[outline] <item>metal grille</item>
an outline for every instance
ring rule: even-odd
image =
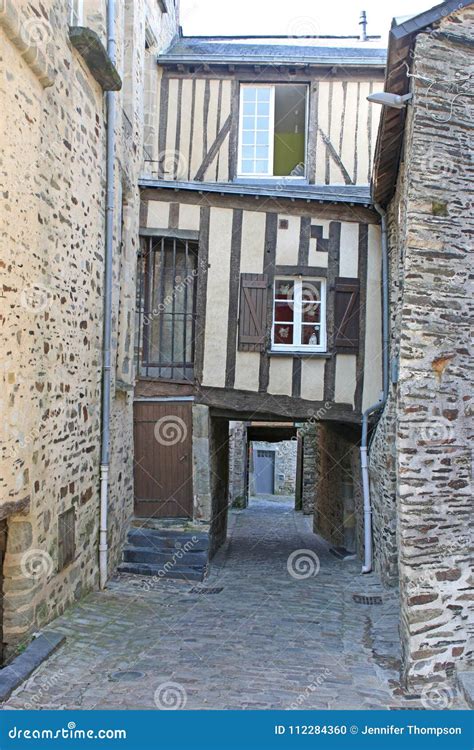
[[[196,587],[191,589],[188,593],[191,594],[198,594],[207,595],[218,594],[222,592],[223,591],[223,587],[205,588]]]
[[[74,560],[75,552],[75,513],[74,508],[70,508],[59,515],[58,522],[58,569],[61,570],[68,565]]]
[[[186,240],[163,238],[143,238],[139,262],[139,277],[137,307],[138,318],[136,350],[137,356],[137,370],[140,376],[158,379],[188,381],[193,379],[194,348],[196,313],[197,244]]]
[[[383,603],[382,596],[374,596],[360,595],[354,594],[353,597],[354,602],[369,605],[373,605],[377,604],[378,605]]]

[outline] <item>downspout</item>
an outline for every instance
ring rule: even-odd
[[[372,508],[371,504],[368,461],[368,424],[370,415],[383,409],[387,401],[389,388],[389,312],[388,289],[388,252],[386,211],[378,204],[374,205],[381,218],[382,268],[382,367],[383,389],[379,401],[364,411],[362,423],[362,436],[360,450],[364,513],[364,562],[361,573],[371,573],[373,566],[372,523]]]
[[[106,95],[107,124],[106,129],[106,213],[104,279],[104,297],[102,394],[101,437],[100,492],[99,572],[100,589],[104,589],[107,581],[108,557],[107,528],[110,455],[111,374],[112,305],[113,236],[114,220],[115,187],[114,183],[115,169],[115,93],[107,90]],[[115,18],[115,0],[107,0],[107,52],[114,66],[116,59]]]

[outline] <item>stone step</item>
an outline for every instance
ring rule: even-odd
[[[209,546],[209,538],[207,534],[202,534],[190,532],[186,533],[175,532],[163,530],[153,530],[146,528],[138,529],[133,527],[128,533],[127,539],[129,544],[142,547],[152,547],[158,550],[173,549],[183,548],[186,544],[187,551],[207,551]]]
[[[202,568],[195,569],[187,567],[183,569],[176,566],[166,572],[162,566],[150,564],[129,562],[122,562],[118,568],[118,572],[154,577],[158,579],[164,578],[194,581],[203,581],[204,579],[206,570]]]
[[[126,545],[123,552],[125,562],[150,563],[162,566],[167,563],[184,567],[188,566],[192,568],[197,567],[205,567],[207,563],[208,559],[207,551],[186,552],[182,551],[178,548],[174,550],[164,549],[158,549],[154,547],[146,546]]]
[[[188,519],[175,518],[171,519],[163,518],[134,518],[131,522],[131,528],[146,528],[153,530],[163,531],[167,533],[182,533],[186,534],[191,533],[204,534],[203,529],[201,525],[195,524]]]

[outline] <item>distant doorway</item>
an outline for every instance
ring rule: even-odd
[[[257,449],[255,452],[255,464],[254,468],[255,488],[256,494],[274,494],[275,490],[275,450],[269,450]]]

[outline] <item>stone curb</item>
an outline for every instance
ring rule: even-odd
[[[0,671],[0,701],[6,701],[13,691],[23,682],[48,658],[65,642],[66,638],[62,633],[51,631],[47,631],[46,633],[42,633],[29,644],[23,653],[16,657],[10,664]]]
[[[467,703],[470,708],[474,708],[474,671],[461,671],[457,673],[457,682],[461,693],[464,697]]]

